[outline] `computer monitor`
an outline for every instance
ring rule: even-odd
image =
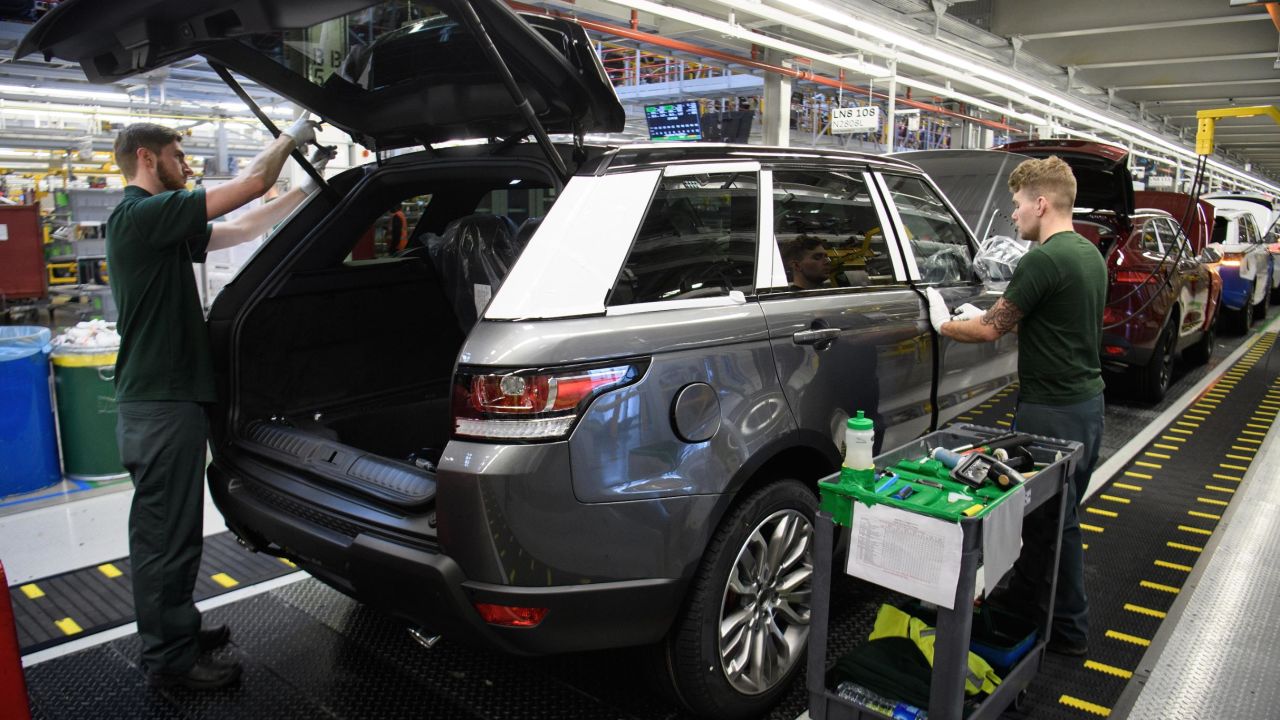
[[[645,115],[651,141],[693,141],[702,140],[702,135],[698,104],[695,100],[683,102],[645,106]]]

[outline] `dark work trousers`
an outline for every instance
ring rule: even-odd
[[[201,560],[204,479],[206,462],[207,418],[201,403],[176,401],[129,401],[118,403],[117,439],[123,465],[130,472],[135,488],[129,520],[130,558],[138,631],[142,641],[142,665],[150,672],[185,674],[199,656],[196,638],[202,622],[193,600],[193,591]]]
[[[1079,442],[1083,445],[1083,453],[1068,484],[1069,496],[1063,526],[1054,608],[1053,634],[1069,644],[1080,645],[1088,641],[1088,603],[1084,585],[1084,564],[1078,505],[1087,488],[1098,457],[1104,424],[1104,397],[1100,394],[1093,398],[1077,404],[1058,406],[1019,402],[1014,425],[1016,431]],[[1010,587],[1014,595],[1027,599],[1040,598],[1042,605],[1047,602],[1047,595],[1041,598],[1037,589],[1047,586],[1053,565],[1052,547],[1055,538],[1057,503],[1048,502],[1025,518],[1023,529],[1023,547]]]

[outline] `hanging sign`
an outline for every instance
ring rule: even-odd
[[[841,133],[852,133],[874,131],[879,129],[881,122],[881,112],[879,106],[872,105],[863,107],[837,108],[832,108],[830,126],[832,134]]]

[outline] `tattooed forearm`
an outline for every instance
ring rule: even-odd
[[[980,318],[981,324],[993,326],[1002,335],[1016,329],[1019,322],[1023,315],[1022,311],[1015,305],[1002,298]]]

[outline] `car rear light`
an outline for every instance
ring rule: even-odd
[[[488,624],[511,627],[535,627],[544,619],[548,612],[548,608],[511,606],[486,603],[472,603],[483,620]]]
[[[607,391],[635,383],[643,374],[648,362],[604,366],[552,369],[524,370],[496,373],[479,373],[460,370],[455,376],[452,404],[454,431],[456,436],[502,440],[531,441],[563,438],[567,435],[580,415],[595,397]]]
[[[1237,259],[1231,259],[1229,260],[1225,259],[1220,263],[1224,266],[1231,267],[1238,267],[1241,265],[1241,261]]]
[[[1117,283],[1130,284],[1158,284],[1161,280],[1159,274],[1141,271],[1122,270],[1115,273],[1113,281]]]
[[[1104,354],[1108,356],[1116,357],[1124,355],[1126,351],[1125,347],[1110,345],[1104,345],[1103,350]]]
[[[1122,322],[1125,318],[1125,314],[1120,310],[1109,306],[1104,308],[1103,315],[1103,324],[1109,326],[1113,326]]]

